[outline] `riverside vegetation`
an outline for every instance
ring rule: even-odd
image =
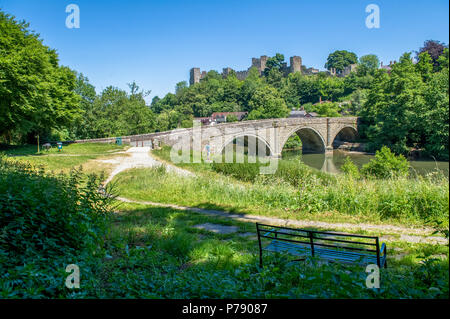
[[[0,289],[2,298],[42,297],[82,298],[89,297],[112,298],[315,298],[448,298],[448,246],[422,243],[407,244],[388,232],[359,231],[366,234],[392,236],[389,245],[391,253],[400,251],[403,258],[392,258],[388,269],[383,271],[382,288],[373,290],[365,287],[366,274],[363,267],[342,265],[319,264],[313,259],[303,263],[289,263],[281,256],[270,256],[264,268],[259,268],[256,242],[254,224],[173,209],[125,203],[120,205],[110,197],[101,196],[97,191],[103,177],[83,173],[79,168],[66,173],[52,173],[42,167],[35,167],[22,159],[1,157],[0,162],[0,224],[2,228],[0,239]],[[136,199],[163,200],[162,196],[168,189],[154,190],[165,185],[172,185],[173,198],[165,198],[187,204],[195,204],[193,197],[195,190],[200,201],[206,199],[209,207],[222,207],[216,199],[224,198],[228,206],[245,213],[245,207],[253,208],[255,212],[272,214],[283,213],[284,207],[296,208],[288,213],[290,219],[297,215],[315,219],[339,220],[339,214],[348,222],[347,214],[358,214],[361,221],[379,220],[380,224],[387,221],[408,222],[423,225],[426,218],[424,212],[429,209],[435,219],[448,219],[448,184],[440,177],[428,177],[418,182],[404,177],[385,179],[357,179],[348,175],[334,176],[320,173],[298,163],[294,174],[305,181],[314,180],[314,185],[303,189],[293,176],[285,177],[283,171],[287,169],[281,161],[276,183],[246,176],[244,181],[223,174],[227,169],[204,163],[189,166],[196,172],[195,183],[186,183],[189,179],[167,173],[163,166],[152,169],[135,169],[121,173],[114,182],[116,189],[109,192]],[[347,183],[339,190],[350,194],[353,209],[342,212],[324,213],[329,204],[337,205],[338,192],[309,202],[312,210],[307,205],[299,206],[301,197],[295,197],[296,193],[315,191],[316,195],[341,183]],[[81,289],[71,290],[65,287],[65,267],[73,262],[81,268]],[[239,232],[230,234],[217,234],[192,227],[206,222],[238,227]],[[363,205],[370,204],[368,190],[384,198],[385,204],[377,207],[375,199],[367,214]],[[167,148],[154,152],[163,158],[168,154]],[[437,227],[444,233],[449,226],[437,223]],[[386,220],[383,214],[376,214],[376,207],[385,209]],[[409,198],[414,198],[422,204],[408,204]],[[217,192],[204,196],[212,190],[212,185],[216,185]],[[125,182],[134,191],[124,191]],[[351,184],[359,190],[348,191]],[[208,165],[209,171],[199,174]],[[241,201],[238,196],[244,196],[246,202]],[[366,197],[362,205],[356,203]],[[188,202],[179,201],[183,196]],[[368,185],[361,191],[364,182]],[[253,198],[245,197],[248,192]]]
[[[334,222],[391,224],[420,227],[429,224],[448,237],[448,179],[436,173],[425,176],[407,176],[404,161],[381,147],[389,144],[397,154],[404,154],[413,148],[442,159],[448,159],[448,49],[444,44],[427,41],[419,51],[417,64],[413,64],[407,52],[389,73],[379,68],[376,56],[361,57],[356,72],[344,78],[332,77],[323,72],[310,76],[298,73],[283,77],[279,68],[284,57],[278,54],[272,58],[262,77],[251,68],[249,77],[242,82],[232,75],[224,79],[213,70],[199,83],[189,87],[183,82],[177,83],[176,92],[154,98],[149,106],[145,100],[147,94],[134,83],[129,84],[130,92],[110,86],[98,94],[86,77],[60,64],[56,53],[28,25],[0,10],[0,142],[8,144],[0,162],[0,298],[223,298],[449,298],[448,246],[424,243],[405,243],[396,233],[362,230],[358,232],[388,237],[391,256],[388,270],[382,270],[382,287],[374,290],[366,288],[364,267],[319,264],[314,260],[292,264],[274,255],[259,269],[256,243],[253,224],[168,208],[120,203],[113,198],[118,194],[131,199],[193,206],[298,219]],[[314,171],[300,162],[281,161],[274,176],[259,176],[259,164],[210,164],[180,165],[196,172],[196,177],[182,177],[169,173],[162,167],[150,169],[132,169],[116,176],[106,195],[98,190],[110,166],[93,160],[114,158],[123,147],[97,144],[69,145],[59,154],[54,150],[35,153],[37,146],[10,146],[43,141],[138,134],[190,126],[194,116],[208,116],[217,111],[248,111],[251,119],[287,116],[292,108],[302,107],[323,116],[358,115],[362,120],[361,136],[368,139],[370,149],[381,151],[375,162],[359,171],[349,160],[344,167],[345,174],[334,176]],[[226,235],[210,233],[192,226],[206,222],[237,226],[240,232]],[[81,272],[81,288],[72,290],[65,287],[66,267],[77,263]],[[331,53],[326,64],[332,65],[346,50]],[[169,162],[168,148],[153,153]],[[330,101],[318,105],[320,98]]]
[[[220,163],[176,164],[181,167],[193,170],[196,174],[196,178],[188,178],[166,173],[163,168],[147,169],[135,169],[120,173],[116,179],[118,189],[124,197],[140,200],[243,212],[268,215],[294,219],[311,219],[341,221],[366,221],[382,223],[421,225],[431,220],[448,224],[449,208],[449,192],[448,179],[438,172],[424,176],[416,175],[408,176],[407,160],[394,156],[388,149],[384,149],[377,154],[375,159],[360,171],[353,165],[348,164],[343,168],[348,173],[337,175],[326,174],[310,168],[300,161],[279,160],[277,172],[273,175],[259,175],[259,164],[243,163]],[[152,153],[164,161],[170,162],[170,147],[165,147]]]

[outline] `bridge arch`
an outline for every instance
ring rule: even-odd
[[[231,144],[236,140],[241,139],[245,139],[245,137],[251,137],[258,143],[262,142],[265,146],[266,150],[269,150],[269,154],[265,154],[267,155],[274,156],[274,150],[272,146],[265,138],[256,134],[250,133],[241,133],[234,136],[228,137],[224,142],[219,148],[219,152],[215,153],[222,155],[227,145]],[[254,145],[254,149],[256,150],[258,145]],[[260,154],[257,155],[261,156]]]
[[[289,132],[281,144],[279,150],[282,151],[287,141],[293,134],[297,134],[302,142],[302,152],[313,153],[325,153],[326,148],[326,144],[324,139],[320,132],[314,128],[310,127],[301,126],[295,128]]]
[[[357,139],[358,133],[354,126],[347,125],[345,126],[339,127],[336,131],[336,133],[332,139],[332,143],[333,147],[337,147],[340,143],[345,142],[353,142]]]

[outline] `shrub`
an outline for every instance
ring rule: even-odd
[[[345,160],[343,165],[341,167],[342,172],[347,175],[353,178],[358,179],[360,178],[360,173],[358,168],[348,156],[347,156]]]
[[[101,254],[102,243],[106,230],[106,221],[113,197],[101,195],[98,191],[101,177],[94,175],[85,176],[78,170],[73,170],[67,175],[62,174],[56,175],[30,165],[6,159],[0,157],[0,275],[0,283],[11,286],[14,294],[22,297],[54,295],[61,292],[64,288],[61,274],[67,265],[84,256],[92,256]]]
[[[402,177],[407,177],[409,173],[409,163],[403,155],[396,156],[388,147],[384,146],[380,150],[376,152],[375,159],[373,159],[362,167],[361,172],[364,176],[369,177],[383,178]]]
[[[302,143],[298,135],[297,134],[293,134],[295,135],[290,136],[284,146],[285,149],[298,149],[302,147]]]

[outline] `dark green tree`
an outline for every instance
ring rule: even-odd
[[[328,69],[335,68],[337,72],[343,71],[345,67],[349,66],[351,64],[355,64],[358,62],[358,58],[356,54],[355,53],[344,50],[338,50],[328,55],[327,61],[324,68]]]

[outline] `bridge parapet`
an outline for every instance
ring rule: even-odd
[[[358,117],[345,117],[323,118],[318,118],[281,118],[258,120],[254,120],[221,124],[183,129],[177,129],[169,131],[135,135],[121,137],[123,142],[138,146],[142,145],[147,141],[153,141],[157,140],[171,146],[180,143],[188,143],[192,148],[196,145],[202,149],[208,144],[211,147],[212,153],[221,153],[226,145],[235,139],[242,136],[252,136],[264,142],[270,150],[273,156],[281,156],[281,152],[289,137],[296,133],[299,136],[303,144],[304,150],[319,152],[328,152],[333,150],[333,142],[338,134],[344,129],[351,130],[353,135],[357,135],[358,125]],[[116,142],[116,137],[105,138],[82,140],[76,140],[77,143],[95,142],[112,143]],[[201,140],[195,142],[196,138]]]

